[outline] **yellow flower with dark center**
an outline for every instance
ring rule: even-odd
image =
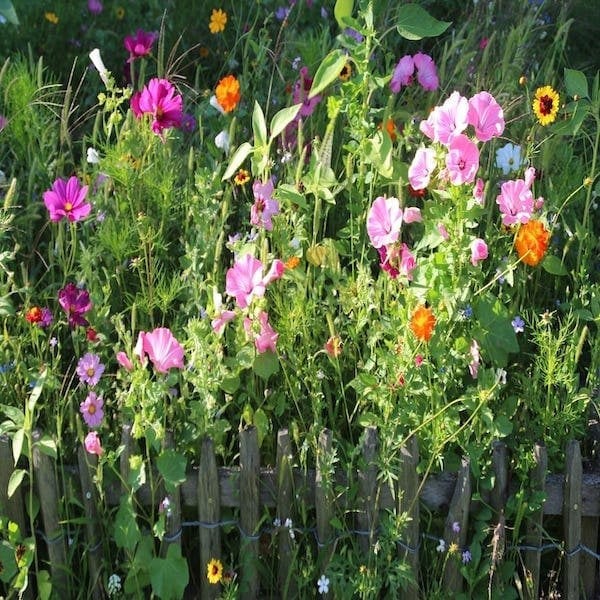
[[[340,72],[339,77],[343,82],[348,81],[352,74],[352,67],[350,62],[347,62]]]
[[[45,12],[44,16],[46,20],[55,25],[59,23],[59,17],[53,12]]]
[[[543,86],[536,90],[534,99],[532,104],[534,113],[539,123],[543,126],[553,123],[556,119],[557,114],[559,107],[560,96],[551,86]]]
[[[118,20],[122,20],[124,18],[125,14],[125,10],[122,6],[118,6],[115,10],[116,17]]]
[[[250,173],[245,169],[240,169],[237,173],[234,178],[234,183],[239,186],[242,186],[246,184],[250,179]]]
[[[223,576],[223,566],[221,562],[217,559],[213,558],[209,562],[207,566],[207,578],[210,584],[218,584],[221,580]]]
[[[219,33],[224,31],[227,21],[227,13],[220,9],[213,9],[211,15],[209,25],[210,32],[214,34]]]

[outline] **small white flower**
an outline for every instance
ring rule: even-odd
[[[222,130],[215,138],[215,144],[219,149],[223,150],[226,155],[229,151],[230,141],[228,131]]]
[[[273,526],[279,528],[277,527],[281,527],[281,522],[280,518],[275,518],[273,522]]]
[[[87,148],[87,162],[91,164],[98,164],[100,161],[100,156],[96,149],[95,149],[91,147]]]
[[[322,595],[327,594],[329,591],[329,579],[323,574],[322,574],[317,582],[318,589],[318,593]]]
[[[106,87],[110,86],[109,85],[109,73],[104,64],[100,54],[100,49],[96,48],[89,53],[89,57],[92,62],[94,66],[97,70],[102,80]]]
[[[211,106],[212,106],[222,114],[226,114],[224,110],[219,103],[215,95],[211,95],[209,102]]]
[[[117,594],[121,589],[121,579],[119,575],[112,573],[108,579],[107,586],[107,590],[109,597]]]
[[[437,551],[441,553],[445,552],[446,548],[446,544],[444,540],[440,538],[438,546],[436,548]]]
[[[496,369],[496,382],[501,384],[502,385],[506,385],[506,383],[507,371],[501,368]]]
[[[518,170],[522,163],[521,152],[521,147],[518,145],[513,145],[512,143],[508,143],[504,146],[496,150],[496,166],[502,170],[504,176],[512,172]]]

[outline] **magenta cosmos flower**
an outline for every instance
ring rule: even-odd
[[[183,103],[182,96],[178,94],[174,86],[166,79],[153,78],[149,82],[143,89],[132,96],[131,101],[131,107],[137,119],[147,114],[152,116],[152,131],[161,137],[164,129],[180,127],[183,117]]]
[[[99,456],[103,455],[103,450],[100,439],[96,431],[90,431],[87,435],[84,441],[84,446],[87,452]]]
[[[255,258],[250,254],[246,254],[242,258],[235,261],[234,266],[227,271],[226,278],[226,293],[230,296],[235,297],[237,305],[241,308],[246,308],[250,304],[254,297],[262,297],[268,284],[282,276],[285,269],[284,264],[278,259],[275,260],[266,276],[263,276],[263,265],[261,261]]]
[[[99,356],[91,353],[86,353],[78,362],[76,370],[81,382],[93,387],[97,384],[105,369],[105,366],[100,361]]]
[[[43,197],[44,203],[50,214],[51,221],[59,221],[65,217],[72,222],[79,221],[89,215],[92,204],[85,202],[88,190],[88,186],[82,186],[77,177],[73,176],[67,180],[59,178],[52,184],[52,189],[44,192]]]
[[[485,91],[481,91],[468,100],[468,112],[467,117],[469,124],[474,127],[477,139],[482,142],[488,141],[494,137],[498,137],[503,133],[505,125],[503,110],[492,95]]]
[[[158,37],[157,32],[147,32],[139,28],[134,36],[126,36],[124,39],[124,46],[130,55],[127,62],[131,62],[137,58],[141,58],[150,54],[154,43]]]
[[[182,347],[172,333],[168,328],[161,327],[155,329],[150,333],[141,332],[138,341],[141,339],[141,352],[147,354],[156,371],[160,373],[167,373],[169,369],[174,368],[182,369],[184,366],[184,352]]]
[[[68,283],[65,287],[60,290],[58,294],[58,300],[60,305],[66,313],[68,317],[68,322],[71,327],[80,326],[86,326],[90,323],[82,316],[91,309],[93,305],[90,299],[89,294],[85,289],[81,289],[77,287],[72,283]]]
[[[94,392],[90,392],[86,398],[85,401],[80,403],[80,412],[87,425],[92,428],[97,427],[101,424],[104,415],[103,410],[103,398],[98,396]]]
[[[272,196],[274,187],[271,178],[265,183],[256,180],[253,185],[253,192],[255,201],[251,208],[251,216],[250,220],[251,224],[265,229],[270,231],[274,228],[271,220],[273,216],[279,213],[279,204]]]

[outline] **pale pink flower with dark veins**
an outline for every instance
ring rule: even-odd
[[[237,305],[241,308],[246,308],[250,303],[254,297],[262,297],[265,292],[265,284],[263,280],[263,266],[261,261],[255,258],[250,254],[246,254],[242,258],[235,261],[234,266],[229,269],[226,274],[226,293],[230,296],[235,297]]]
[[[403,86],[407,86],[411,83],[415,67],[413,59],[410,55],[405,55],[400,59],[395,68],[390,83],[390,88],[393,93],[399,93],[399,92]]]
[[[450,182],[454,185],[458,185],[473,182],[479,167],[479,151],[475,143],[466,136],[461,134],[452,138],[449,144],[449,150],[446,156],[446,166]]]
[[[89,215],[92,207],[90,203],[85,202],[88,190],[88,186],[82,186],[76,176],[72,176],[67,180],[60,178],[56,179],[53,184],[51,190],[44,191],[43,196],[44,203],[50,214],[51,221],[58,221],[66,217],[69,221],[74,222],[79,221]]]
[[[177,368],[182,369],[184,366],[183,358],[184,352],[182,347],[168,328],[161,327],[155,329],[150,333],[144,333],[142,339],[142,346],[143,350],[148,356],[156,371],[160,373],[167,373],[170,368]]]
[[[398,240],[403,219],[403,214],[397,198],[392,198],[378,197],[373,203],[369,211],[367,218],[367,231],[372,245],[376,248],[383,246],[392,244]]]
[[[431,148],[425,148],[421,147],[417,149],[408,171],[409,182],[413,189],[418,190],[425,189],[429,185],[432,173],[436,166],[436,156],[435,151]]]
[[[251,208],[251,216],[250,220],[251,224],[265,229],[271,231],[273,227],[271,219],[275,215],[279,213],[279,204],[272,196],[274,187],[271,178],[265,183],[256,180],[253,185],[253,192],[255,200]]]
[[[503,110],[492,95],[486,91],[482,91],[470,98],[468,102],[469,107],[467,116],[469,124],[474,127],[477,139],[482,142],[488,141],[494,137],[498,137],[503,133],[505,125]]]
[[[438,106],[432,111],[427,120],[421,122],[420,127],[421,131],[433,141],[448,145],[453,137],[463,132],[468,125],[468,121],[467,116],[469,107],[468,100],[456,91],[454,91],[441,106]]]
[[[477,266],[480,261],[485,260],[488,256],[488,247],[485,241],[481,238],[477,238],[472,241],[470,245],[471,255],[471,262],[473,266]]]
[[[534,208],[534,202],[533,195],[526,180],[521,179],[505,181],[501,186],[501,193],[496,197],[496,202],[502,215],[502,224],[506,226],[513,225],[518,223],[523,224],[528,222],[531,218]]]
[[[417,70],[417,80],[424,90],[429,91],[434,91],[438,89],[439,85],[439,81],[436,66],[431,56],[420,52],[415,54],[413,58],[415,66]]]

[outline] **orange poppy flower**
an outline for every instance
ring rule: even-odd
[[[537,266],[544,256],[548,247],[550,237],[550,233],[540,220],[531,220],[520,226],[517,232],[515,240],[515,247],[520,259],[526,264],[530,266]]]
[[[226,113],[233,111],[239,102],[241,97],[239,80],[233,75],[228,75],[221,79],[217,85],[216,90],[216,98],[219,104]]]
[[[423,305],[421,305],[416,309],[411,318],[410,324],[410,328],[417,339],[428,342],[432,336],[436,321],[431,309]]]

